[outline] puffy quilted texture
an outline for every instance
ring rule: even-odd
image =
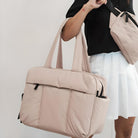
[[[20,113],[21,117],[21,121],[26,125],[53,132],[56,132],[68,136],[76,137],[81,138],[86,138],[92,134],[101,132],[103,128],[104,124],[104,120],[106,113],[105,111],[103,115],[103,109],[107,111],[109,100],[107,97],[105,99],[96,97],[97,90],[101,91],[101,84],[105,85],[105,80],[100,76],[96,75],[86,72],[76,72],[64,69],[65,70],[57,69],[51,69],[43,67],[33,67],[28,71],[26,79],[26,84],[25,86],[23,99]],[[38,88],[34,89],[37,83],[39,84]],[[105,93],[105,87],[104,89],[104,95]],[[102,113],[102,118],[101,116]]]
[[[27,76],[26,83],[38,83],[38,84],[54,86],[60,88],[66,88],[75,90],[80,91],[85,93],[96,94],[96,87],[95,87],[97,82],[96,82],[95,78],[91,73],[85,72],[77,72],[65,69],[61,69],[53,68],[53,69],[41,67],[34,67],[30,69]]]
[[[96,75],[91,73],[88,62],[87,57],[86,48],[83,36],[81,32],[77,35],[75,51],[74,58],[72,66],[72,70],[62,69],[62,57],[61,44],[59,44],[59,48],[56,68],[51,68],[51,63],[58,36],[60,33],[63,26],[65,21],[60,28],[58,32],[55,40],[49,54],[47,58],[46,65],[38,67],[34,67],[29,70],[27,74],[26,81],[23,98],[20,111],[20,119],[23,124],[34,127],[44,130],[59,133],[70,137],[79,138],[88,138],[93,134],[98,133],[102,131],[106,113],[108,107],[109,99],[106,95],[106,83],[105,79],[101,76]],[[98,95],[102,92],[104,93],[102,95]]]

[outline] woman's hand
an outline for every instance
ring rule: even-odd
[[[85,19],[88,13],[95,8],[97,8],[101,6],[102,4],[106,4],[107,0],[88,0],[87,3],[85,3],[82,7],[72,18],[68,20],[64,27],[62,31],[62,35],[61,36],[64,41],[67,41],[71,39],[78,34]]]
[[[92,7],[92,9],[99,8],[102,4],[106,4],[107,2],[107,0],[90,0],[86,3]]]

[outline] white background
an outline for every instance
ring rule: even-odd
[[[45,61],[54,38],[58,28],[61,23],[65,18],[65,14],[70,6],[74,0],[11,0],[0,0],[0,65],[1,63],[0,70],[0,138],[65,138],[66,136],[29,127],[19,123],[19,120],[17,120],[17,116],[20,108],[21,98],[21,94],[23,91],[25,85],[25,81],[27,70],[33,66],[38,66],[43,65]],[[72,60],[73,54],[74,43],[73,38],[72,40],[63,44],[64,68],[70,68]],[[114,138],[114,126],[112,121],[107,121],[105,127],[102,133],[93,137],[95,138]],[[138,131],[136,131],[138,128],[138,119],[136,119],[134,126],[132,138],[138,138]],[[134,9],[136,14],[138,14],[138,1],[134,0]],[[55,67],[55,60],[54,59],[53,63]]]

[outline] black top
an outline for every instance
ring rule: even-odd
[[[115,51],[120,51],[119,47],[118,46],[113,39],[110,33],[109,25],[110,13],[109,9],[104,4],[98,8],[91,10],[87,15],[84,21],[85,26],[84,29],[85,34],[88,48],[87,49],[88,54],[89,56],[94,54],[103,53],[107,53]],[[111,1],[115,7],[116,7],[122,11],[128,11],[131,13],[135,14],[133,8],[133,1],[131,0],[111,0]],[[84,4],[88,2],[88,0],[74,0],[73,4],[71,6],[68,10],[66,14],[66,18],[74,16],[82,7],[83,5]]]

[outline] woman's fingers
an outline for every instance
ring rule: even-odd
[[[102,0],[96,0],[96,4],[101,4]]]
[[[106,4],[107,0],[96,0],[96,3],[101,5],[102,4]]]
[[[107,4],[107,0],[105,0],[105,3],[103,4]]]
[[[95,8],[99,8],[102,4],[106,4],[107,2],[107,0],[89,0],[88,2]]]

